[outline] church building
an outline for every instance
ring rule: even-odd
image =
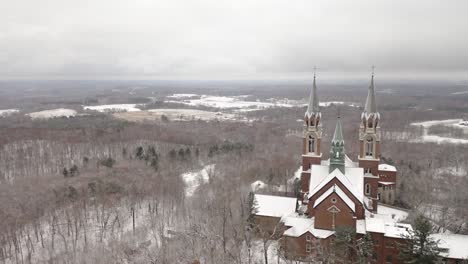
[[[322,118],[317,90],[315,73],[307,109],[304,116],[304,123],[302,155],[302,165],[300,175],[300,193],[298,198],[259,194],[254,195],[254,214],[257,224],[268,233],[277,232],[281,233],[270,237],[280,237],[281,247],[286,256],[294,259],[311,260],[325,253],[330,242],[334,239],[337,228],[346,227],[356,232],[357,240],[367,235],[371,238],[373,249],[373,263],[401,263],[398,258],[399,250],[397,245],[402,243],[412,230],[412,225],[401,223],[408,215],[406,211],[392,206],[396,194],[397,170],[393,165],[381,163],[381,131],[380,127],[381,117],[377,109],[374,84],[374,73],[371,78],[367,96],[359,124],[359,134],[355,136],[360,146],[356,162],[347,156],[340,116],[337,118],[329,152],[329,159],[323,159],[322,136]],[[459,253],[460,236],[444,236],[448,254],[443,256],[448,263],[454,263],[463,256],[468,258],[468,253]],[[461,236],[466,240],[468,236]]]
[[[317,255],[318,245],[325,245],[331,241],[337,227],[350,227],[360,236],[370,233],[373,241],[375,252],[375,263],[398,263],[393,261],[398,253],[395,245],[411,229],[410,225],[397,222],[403,218],[401,214],[381,214],[379,208],[379,202],[390,204],[394,202],[397,171],[394,166],[380,163],[381,141],[380,121],[381,117],[377,109],[374,85],[374,76],[372,76],[365,104],[359,125],[359,135],[355,135],[359,143],[359,154],[356,162],[347,156],[341,121],[338,116],[329,152],[329,159],[323,160],[322,136],[323,138],[322,121],[315,74],[307,109],[304,116],[304,121],[301,182],[299,199],[288,197],[255,194],[255,203],[257,207],[255,214],[261,223],[282,223],[283,229],[275,229],[270,226],[269,230],[282,230],[282,246],[287,255],[297,259],[306,259]],[[386,206],[383,211],[392,211],[391,207]]]

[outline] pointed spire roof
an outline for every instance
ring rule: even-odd
[[[372,73],[372,76],[370,86],[369,86],[367,98],[364,110],[365,113],[377,113],[376,102],[375,98],[374,83],[374,73]]]
[[[336,127],[334,133],[333,140],[332,138],[332,143],[336,143],[343,142],[344,144],[344,139],[342,129],[341,121],[339,116],[336,125]]]
[[[319,102],[317,94],[316,80],[316,76],[314,72],[314,75],[313,86],[310,94],[309,103],[307,108],[306,115],[310,117],[313,113],[317,113],[320,112],[319,106]]]
[[[338,116],[338,118],[333,138],[331,143],[330,156],[329,173],[332,173],[335,169],[339,169],[344,175],[345,171],[345,160],[346,158],[344,146],[344,140],[340,118]]]

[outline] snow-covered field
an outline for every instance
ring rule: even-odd
[[[181,175],[181,176],[184,181],[186,185],[186,190],[185,188],[186,196],[188,197],[192,196],[195,192],[199,186],[209,181],[209,175],[213,173],[215,166],[214,164],[210,164],[203,167],[201,170],[197,171],[187,172]]]
[[[165,102],[174,103],[181,103],[186,105],[195,106],[201,106],[225,109],[247,108],[259,110],[274,107],[292,107],[292,105],[286,104],[276,103],[272,103],[256,101],[246,101],[242,99],[244,98],[235,97],[219,96],[201,95],[200,98],[192,99],[185,99],[177,101],[169,100]]]
[[[15,113],[19,112],[19,110],[17,109],[3,109],[5,110],[0,110],[0,117],[4,117],[12,114]]]
[[[468,144],[468,140],[465,139],[446,137],[435,135],[428,135],[428,128],[432,126],[439,125],[449,126],[467,129],[465,125],[466,122],[461,119],[449,119],[447,120],[437,120],[411,123],[412,126],[423,127],[423,134],[420,139],[411,140],[414,142],[430,142],[440,144]]]
[[[459,95],[468,94],[468,91],[461,91],[457,92],[451,93],[451,95]]]
[[[292,100],[285,98],[281,99],[271,98],[265,101],[249,101],[245,100],[251,95],[227,96],[197,95],[196,94],[174,94],[166,97],[170,100],[164,101],[170,103],[180,103],[192,106],[202,106],[223,109],[237,109],[238,112],[244,112],[260,110],[276,107],[283,107],[287,108],[294,107],[303,107],[307,105],[303,100]],[[320,102],[320,106],[324,107],[328,107],[332,105],[345,105],[353,107],[358,107],[361,105],[353,102],[333,101],[328,102]]]
[[[101,112],[134,112],[141,111],[141,109],[137,108],[137,104],[109,104],[111,105],[107,105],[87,106],[83,106],[84,111],[85,110],[89,110]]]
[[[77,112],[75,110],[71,109],[60,108],[58,109],[47,110],[26,114],[29,116],[33,119],[45,119],[61,117],[67,117],[67,118],[71,117],[76,116]]]

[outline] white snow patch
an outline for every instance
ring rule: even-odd
[[[323,107],[328,107],[334,105],[346,105],[352,107],[360,107],[360,104],[355,103],[351,102],[335,101],[330,101],[328,102],[320,102],[319,105]]]
[[[84,111],[85,110],[89,110],[101,112],[135,112],[140,111],[142,110],[136,107],[138,105],[134,104],[109,104],[111,105],[107,105],[87,106],[83,106]]]
[[[3,109],[5,110],[0,110],[0,117],[3,117],[11,115],[11,114],[19,112],[19,110],[17,109]]]
[[[196,97],[200,95],[195,94],[185,93],[181,93],[179,94],[173,94],[165,97],[170,98],[178,98],[176,99],[187,98]]]
[[[462,119],[449,119],[447,120],[436,120],[420,122],[414,122],[409,125],[415,126],[419,126],[423,128],[423,135],[418,139],[410,140],[413,142],[430,142],[440,144],[468,144],[468,139],[462,139],[456,138],[446,137],[435,135],[428,135],[428,128],[432,126],[439,125],[452,126],[462,128],[466,128],[465,123]]]
[[[467,170],[464,167],[460,166],[458,168],[454,167],[443,167],[436,169],[436,174],[438,175],[445,174],[449,174],[455,176],[460,176],[458,177],[464,176],[468,174]]]
[[[72,109],[68,109],[61,108],[57,109],[47,110],[26,114],[29,116],[33,119],[47,119],[51,118],[64,117],[68,118],[71,117],[76,116],[77,112]]]
[[[213,173],[215,166],[215,164],[211,164],[203,167],[200,171],[188,172],[181,175],[181,176],[184,181],[186,185],[186,189],[185,192],[187,197],[193,196],[193,195],[198,187],[202,184],[207,183],[209,180],[209,175]]]
[[[225,109],[247,108],[259,110],[274,107],[292,107],[292,105],[276,103],[271,103],[256,101],[245,101],[240,97],[215,96],[206,95],[202,95],[197,99],[189,99],[177,101],[165,101],[167,102],[176,103],[180,103],[192,106],[201,106]]]
[[[468,91],[461,91],[457,92],[451,93],[451,95],[459,95],[468,94]]]

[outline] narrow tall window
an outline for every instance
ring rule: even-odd
[[[370,195],[371,193],[371,187],[369,183],[368,182],[365,186],[365,193],[366,195]]]
[[[309,152],[314,153],[315,151],[315,138],[311,135],[309,135]]]
[[[368,157],[373,157],[373,153],[374,145],[373,139],[374,138],[371,137],[367,138],[366,142],[365,155]]]
[[[309,253],[312,251],[312,245],[308,243],[306,245],[306,252]]]

